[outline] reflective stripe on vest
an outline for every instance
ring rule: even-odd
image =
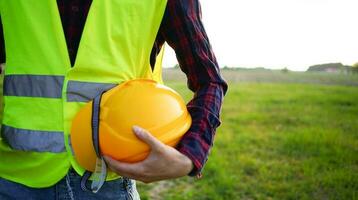
[[[62,89],[64,78],[64,76],[38,75],[6,75],[4,78],[4,95],[7,96],[37,97],[46,98],[61,98],[62,94]],[[69,81],[67,89],[67,102],[87,102],[91,100],[103,91],[108,90],[116,86],[118,84],[102,83],[87,82],[75,81]]]
[[[65,152],[65,148],[63,132],[22,129],[16,128],[3,124],[1,130],[1,135],[8,143],[10,147],[16,150],[26,151],[47,152],[57,153],[61,152]],[[7,96],[31,97],[54,98],[61,98],[62,88],[64,77],[60,76],[34,75],[7,75],[4,79],[4,95]],[[116,86],[117,84],[74,81],[69,81],[67,89],[67,102],[88,102],[102,92],[110,89]]]
[[[116,86],[118,84],[102,83],[85,82],[75,81],[68,81],[67,92],[67,101],[70,102],[87,102],[91,100],[96,97],[96,96],[102,92],[110,89]]]
[[[4,92],[3,90],[5,96],[16,96],[31,97],[54,98],[61,98],[62,94],[62,89],[64,78],[64,76],[40,75],[6,75],[4,78]]]
[[[49,131],[45,131],[31,130],[15,128],[7,125],[2,125],[1,133],[1,137],[6,141],[7,141],[10,147],[16,150],[26,151],[49,152],[56,153],[65,152],[64,136],[63,132]]]

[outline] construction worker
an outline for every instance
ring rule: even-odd
[[[220,74],[218,65],[201,21],[201,12],[198,0],[179,1],[175,0],[148,0],[136,1],[126,0],[120,1],[80,0],[0,0],[0,13],[2,28],[0,28],[0,63],[5,63],[4,78],[4,108],[0,144],[0,199],[139,199],[134,180],[138,180],[146,183],[185,176],[200,176],[214,139],[215,130],[220,124],[219,116],[223,97],[228,87]],[[165,41],[175,50],[180,67],[188,79],[188,86],[194,93],[193,99],[188,103],[187,108],[192,118],[192,125],[175,148],[166,146],[141,127],[134,126],[133,131],[139,139],[151,146],[151,153],[144,161],[132,164],[120,162],[104,155],[109,168],[117,174],[108,180],[97,193],[83,191],[80,186],[80,181],[84,171],[73,158],[69,136],[70,121],[79,109],[98,94],[126,80],[141,78],[160,79],[153,72],[160,70],[155,68],[156,59]]]

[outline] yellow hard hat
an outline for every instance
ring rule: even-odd
[[[144,79],[135,79],[123,83],[104,93],[97,99],[98,109],[93,109],[96,103],[96,99],[86,104],[77,114],[72,121],[71,134],[71,143],[75,156],[77,162],[88,171],[94,171],[98,154],[108,155],[119,161],[130,162],[137,162],[145,159],[150,150],[148,145],[138,139],[132,131],[132,126],[137,125],[149,131],[155,137],[164,143],[171,146],[175,146],[191,125],[191,118],[184,101],[178,93],[171,89],[152,80]],[[97,128],[98,135],[94,134]],[[98,141],[97,147],[94,141]],[[97,120],[97,125],[93,122]]]

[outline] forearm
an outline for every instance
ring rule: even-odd
[[[189,103],[187,107],[192,117],[192,125],[189,130],[184,136],[178,145],[177,148],[180,152],[187,156],[193,161],[194,167],[190,174],[191,176],[198,175],[201,171],[204,165],[207,160],[210,149],[212,147],[216,130],[216,129],[220,124],[219,115],[223,98],[224,90],[225,86],[215,83],[209,83],[208,86],[205,86],[196,91],[193,99]]]
[[[200,172],[207,159],[208,154],[212,145],[216,129],[220,124],[219,115],[223,98],[228,86],[221,76],[218,64],[201,21],[200,5],[198,0],[179,1],[169,0],[167,9],[161,26],[160,33],[167,43],[175,50],[180,68],[186,75],[188,79],[188,88],[194,92],[194,96],[187,106],[193,120],[191,127],[177,146],[177,149],[191,159],[194,165],[194,168],[190,175],[195,175]]]

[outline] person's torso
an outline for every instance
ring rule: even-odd
[[[138,78],[148,78],[160,81],[160,67],[154,69],[154,74],[150,66],[150,54],[165,10],[166,0],[145,0],[141,1],[129,0],[110,0],[106,1],[94,0],[89,10],[73,65],[71,64],[65,37],[56,1],[46,0],[0,0],[0,10],[3,24],[6,50],[6,66],[4,82],[4,113],[0,146],[0,156],[3,160],[0,164],[0,176],[33,187],[45,187],[53,184],[64,176],[71,165],[81,174],[84,170],[76,163],[72,155],[69,138],[69,131],[72,118],[81,107],[101,92],[113,87],[123,81]]]

